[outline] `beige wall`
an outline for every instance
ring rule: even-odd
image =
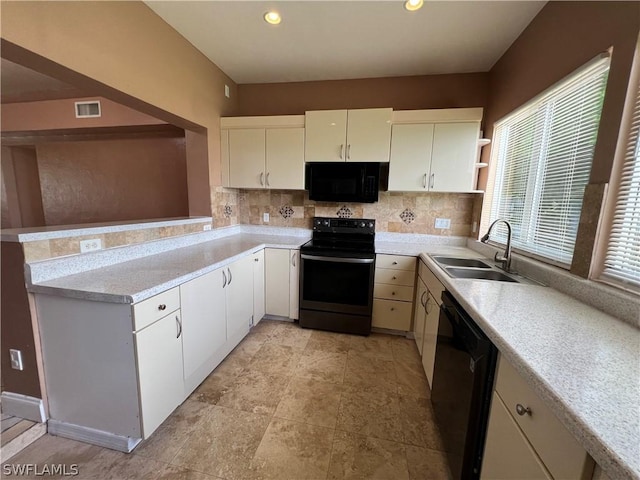
[[[185,146],[184,138],[137,139],[64,142],[41,144],[37,146],[38,163],[43,206],[46,225],[61,225],[128,220],[179,217],[188,215]]]
[[[537,95],[599,54],[613,46],[611,64],[589,186],[586,191],[572,268],[572,272],[587,277],[589,270],[604,191],[601,185],[609,181],[634,51],[640,28],[640,5],[637,1],[621,2],[566,2],[554,1],[547,4],[490,71],[489,100],[485,116],[486,134],[491,136],[496,121]],[[483,169],[478,188],[485,188],[487,169]],[[490,161],[490,148],[483,148],[483,161]]]
[[[487,102],[489,77],[487,73],[437,75],[364,79],[264,84],[247,84],[238,86],[239,102],[238,115],[260,115],[303,114],[307,110],[390,107],[397,110],[443,108],[483,107]]]
[[[80,98],[32,102],[3,104],[1,110],[1,127],[3,132],[16,131],[25,131],[104,127],[163,124],[163,121],[101,97]],[[75,101],[93,101],[99,99],[101,106],[101,117],[93,118],[75,118]]]

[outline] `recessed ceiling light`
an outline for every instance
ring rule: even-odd
[[[274,25],[278,25],[281,21],[281,17],[279,13],[274,11],[270,11],[264,14],[264,20],[268,23]]]
[[[404,4],[405,9],[409,11],[414,11],[418,10],[423,6],[424,2],[424,0],[406,0]]]

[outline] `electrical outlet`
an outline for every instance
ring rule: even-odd
[[[203,231],[210,231],[212,228],[211,224],[207,224],[203,225]]]
[[[450,219],[440,218],[436,218],[435,221],[435,228],[440,229],[450,229],[451,224],[451,220]]]
[[[93,239],[80,241],[80,249],[81,253],[84,253],[98,250],[102,249],[102,246],[101,239],[97,238],[98,239]]]
[[[472,233],[476,233],[477,231],[477,226],[478,226],[476,221],[475,220],[472,224]]]
[[[224,88],[225,97],[228,98],[230,98],[230,89],[228,85],[225,85]]]
[[[264,213],[263,216],[263,221],[266,223],[268,223],[270,219],[270,214],[268,213]]]
[[[23,370],[23,364],[21,352],[20,350],[12,349],[10,349],[11,368],[14,369],[19,370]]]

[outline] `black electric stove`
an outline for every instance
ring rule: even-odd
[[[368,335],[371,330],[371,317],[373,301],[373,287],[375,268],[375,220],[316,217],[313,223],[313,238],[301,247],[300,294],[299,324],[303,327],[355,334]]]

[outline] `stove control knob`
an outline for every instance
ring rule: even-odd
[[[374,223],[373,222],[369,222],[368,225],[369,228],[373,228],[374,227]]]
[[[361,222],[359,226],[362,228],[365,228],[366,227],[366,223],[365,222]]]
[[[323,225],[328,227],[330,225],[330,221],[328,220],[324,220],[323,223]]]

